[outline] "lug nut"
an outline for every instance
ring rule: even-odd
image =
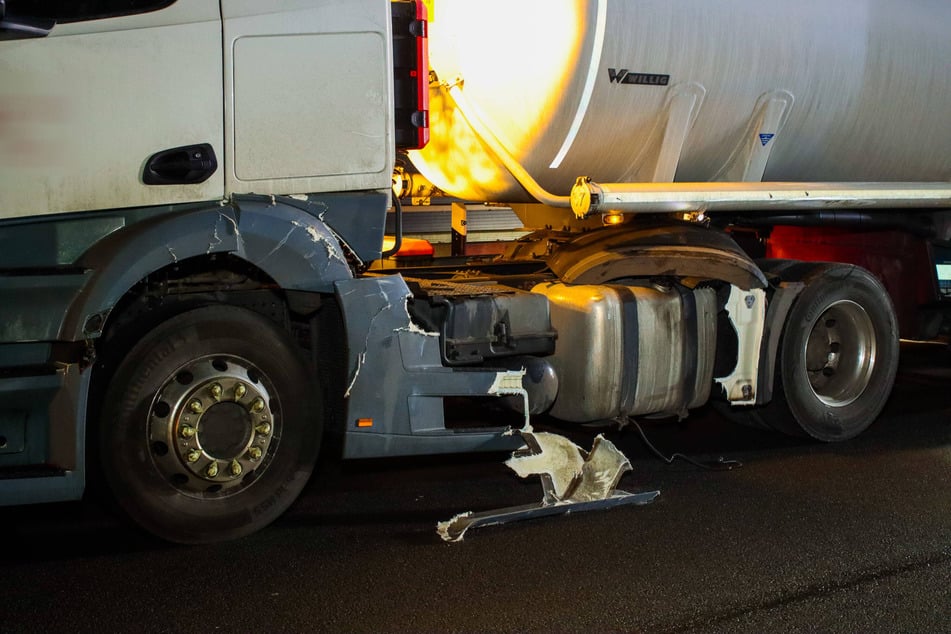
[[[203,406],[200,400],[194,398],[189,404],[189,408],[193,413],[197,414],[201,414],[203,411]]]
[[[210,387],[210,391],[213,397],[216,401],[221,399],[222,391],[222,387],[219,383],[215,383]]]
[[[271,429],[271,425],[266,422],[262,422],[255,427],[255,430],[258,434],[266,436],[266,435],[270,434]]]
[[[196,433],[196,429],[189,425],[183,425],[180,429],[180,436],[185,439],[190,439],[194,437]]]
[[[265,404],[263,400],[259,397],[252,403],[251,407],[251,411],[255,413],[259,413],[264,410]]]
[[[201,457],[202,453],[199,449],[192,449],[187,453],[186,457],[188,462],[192,463],[196,462]]]
[[[217,477],[219,470],[218,463],[215,461],[206,466],[205,473],[208,477],[213,478]]]
[[[244,383],[239,383],[234,386],[234,400],[238,401],[246,394],[248,393],[248,388],[244,387]]]
[[[259,460],[263,454],[262,450],[257,447],[251,447],[248,451],[248,455],[250,459],[255,460]]]
[[[236,460],[232,460],[230,465],[229,470],[232,476],[239,476],[242,472],[242,468],[240,463]]]

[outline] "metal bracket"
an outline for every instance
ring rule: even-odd
[[[730,403],[734,405],[751,405],[757,403],[759,368],[766,317],[766,295],[764,289],[754,289],[746,290],[731,284],[731,292],[726,307],[729,319],[737,335],[738,347],[736,366],[728,376],[715,378],[716,383],[723,388]]]

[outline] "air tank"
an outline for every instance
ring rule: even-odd
[[[431,142],[427,148],[410,156],[418,169],[444,191],[469,200],[519,202],[531,198],[486,146],[485,134],[492,134],[539,185],[553,194],[566,195],[579,174],[604,182],[817,181],[950,181],[951,173],[951,2],[944,0],[538,0],[432,0],[430,17],[431,99]]]

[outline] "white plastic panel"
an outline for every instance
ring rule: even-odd
[[[755,405],[758,387],[758,370],[765,325],[766,305],[765,291],[761,289],[744,290],[732,285],[726,308],[731,323],[737,335],[738,347],[736,366],[729,375],[714,379],[724,389],[731,404],[740,405]]]
[[[393,120],[389,1],[385,0],[352,0],[344,3],[327,0],[281,2],[280,6],[244,0],[222,0],[225,38],[226,128],[229,140],[227,186],[229,193],[276,193],[285,194],[382,189],[390,187],[393,159]]]
[[[163,204],[220,198],[224,192],[223,168],[199,185],[147,186],[141,180],[145,160],[158,151],[186,145],[210,142],[221,164],[223,153],[221,37],[218,0],[184,0],[158,12],[58,25],[47,38],[0,41],[0,214],[5,217]]]
[[[243,181],[378,173],[386,169],[386,75],[380,73],[380,65],[385,56],[383,38],[374,32],[337,34],[252,37],[239,38],[234,44],[235,156],[235,177]]]

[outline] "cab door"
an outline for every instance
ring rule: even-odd
[[[225,60],[225,120],[228,148],[226,183],[229,193],[288,194],[390,189],[394,160],[393,69],[390,0],[284,0],[272,3],[255,0],[222,0]]]
[[[0,28],[0,218],[213,200],[224,195],[222,64],[221,24],[218,0],[5,0]]]

